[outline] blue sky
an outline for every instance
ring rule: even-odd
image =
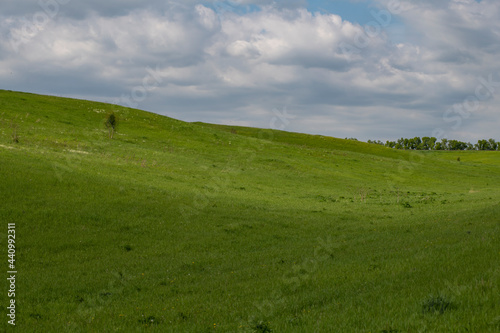
[[[352,2],[348,0],[339,0],[335,1],[321,0],[309,0],[307,7],[309,11],[314,12],[328,13],[340,15],[343,19],[361,24],[365,24],[374,19],[370,14],[370,11],[377,8],[374,2],[372,1]]]
[[[365,24],[374,19],[370,14],[370,10],[377,9],[376,3],[373,1],[360,1],[354,2],[347,0],[308,0],[305,8],[313,13],[319,12],[324,14],[326,13],[340,15],[343,19],[361,24]],[[215,1],[213,2],[207,2],[207,6],[221,13],[228,12],[237,13],[241,15],[247,14],[251,12],[255,12],[260,10],[260,6],[255,4],[248,4],[246,3],[240,4],[236,1]],[[284,4],[287,2],[282,0],[279,4]],[[294,5],[293,1],[289,1],[295,6],[299,6],[299,4]]]
[[[235,0],[231,1],[197,0],[126,0],[46,1],[19,0],[3,2],[0,14],[0,89],[6,89],[103,101],[143,109],[183,120],[272,128],[338,137],[385,140],[430,135],[470,141],[488,137],[499,139],[500,117],[500,3],[496,0],[368,0],[309,0]],[[390,14],[390,19],[382,26],[372,15],[373,10]],[[276,124],[277,113],[282,122]]]
[[[385,8],[375,1],[358,1],[354,2],[347,0],[337,0],[333,1],[323,0],[309,0],[308,3],[307,9],[313,13],[318,12],[325,14],[333,14],[341,16],[345,20],[362,25],[375,21],[371,13],[374,11],[377,12]],[[393,16],[391,22],[390,26],[385,29],[385,31],[394,43],[398,43],[404,41],[405,37],[405,28],[403,22],[401,22],[397,16]]]

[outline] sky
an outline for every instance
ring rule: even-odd
[[[500,139],[500,2],[496,0],[236,0],[231,1],[171,0],[7,0],[0,3],[0,89],[29,92],[107,102],[142,109],[182,120],[266,128],[363,140],[395,140],[402,137],[429,136],[474,142],[484,138]]]

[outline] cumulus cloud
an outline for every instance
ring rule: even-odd
[[[139,107],[190,121],[201,121],[269,127],[273,109],[286,107],[295,117],[288,126],[289,130],[345,137],[357,136],[362,139],[392,139],[402,136],[426,136],[439,127],[450,137],[474,139],[485,136],[494,136],[499,124],[494,111],[498,104],[500,68],[496,60],[500,51],[500,9],[494,0],[404,1],[396,9],[394,0],[379,0],[377,8],[366,8],[377,14],[367,26],[346,20],[334,13],[312,13],[306,9],[306,1],[235,0],[231,1],[151,1],[146,5],[139,1],[88,1],[48,0],[34,6],[32,1],[19,0],[5,5],[0,16],[0,84],[2,88],[95,99]],[[495,91],[472,112],[456,127],[443,116],[448,109],[474,95],[481,79],[491,74]]]

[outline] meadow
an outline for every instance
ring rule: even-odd
[[[148,112],[95,102],[0,90],[0,248],[4,255],[4,275],[0,303],[7,308],[7,223],[16,223],[17,310],[16,327],[9,326],[5,312],[0,326],[6,331],[47,332],[500,332],[500,152],[479,151],[402,151],[356,141],[273,130],[184,122]],[[118,116],[118,128],[112,140],[104,124],[111,111]]]

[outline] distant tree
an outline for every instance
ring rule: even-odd
[[[412,148],[410,149],[418,150],[422,143],[422,141],[420,137],[416,137],[414,138],[413,139]]]
[[[403,138],[399,138],[401,139],[398,139],[396,147],[398,149],[405,149],[404,139]]]
[[[449,140],[448,144],[449,150],[465,150],[467,147],[468,146],[467,143],[456,140]]]
[[[410,143],[411,143],[409,139],[405,138],[404,140],[403,138],[403,145],[404,149],[410,149]]]
[[[436,142],[437,139],[434,137],[423,137],[421,141],[421,143],[419,147],[420,150],[433,150],[435,146]]]
[[[422,139],[422,143],[420,145],[421,149],[424,150],[434,150],[434,147],[436,144],[437,139],[434,137],[429,138],[428,136],[424,136]]]
[[[110,138],[112,139],[116,130],[117,124],[118,124],[118,120],[114,112],[112,112],[107,116],[105,124],[108,129],[109,135]]]
[[[441,144],[442,150],[449,150],[448,144],[448,140],[444,138],[441,140]]]
[[[387,140],[385,144],[379,140],[368,140],[367,143],[382,145],[390,148],[410,150],[448,150],[452,151],[475,150],[500,150],[500,142],[496,142],[494,139],[484,140],[479,140],[477,144],[474,145],[469,142],[464,142],[457,140],[449,140],[444,138],[439,141],[434,137],[416,137],[412,138],[401,138],[396,141],[391,141]]]
[[[497,150],[498,148],[498,144],[495,140],[490,138],[488,141],[489,141],[490,149],[491,150]]]
[[[429,141],[429,149],[433,150],[435,147],[436,141],[437,143],[437,138],[433,137],[431,137]]]
[[[461,142],[460,140],[459,144],[459,148],[461,148],[458,150],[467,150],[468,144],[467,142]]]
[[[368,140],[367,143],[380,145],[384,145],[384,143],[379,140]]]
[[[476,146],[477,150],[489,150],[490,146],[490,142],[486,140],[478,140],[478,143],[474,146]]]
[[[430,138],[428,137],[424,137],[421,139],[421,143],[418,148],[420,150],[429,150],[430,148],[429,149],[429,144]]]
[[[457,150],[458,142],[457,140],[449,140],[448,143],[448,149],[451,150]]]
[[[388,141],[390,140],[386,141],[386,142],[385,146],[391,148],[396,148],[397,143],[394,141]]]
[[[415,149],[415,142],[414,138],[410,138],[409,140],[408,138],[407,145],[407,149],[411,149],[409,150]]]

